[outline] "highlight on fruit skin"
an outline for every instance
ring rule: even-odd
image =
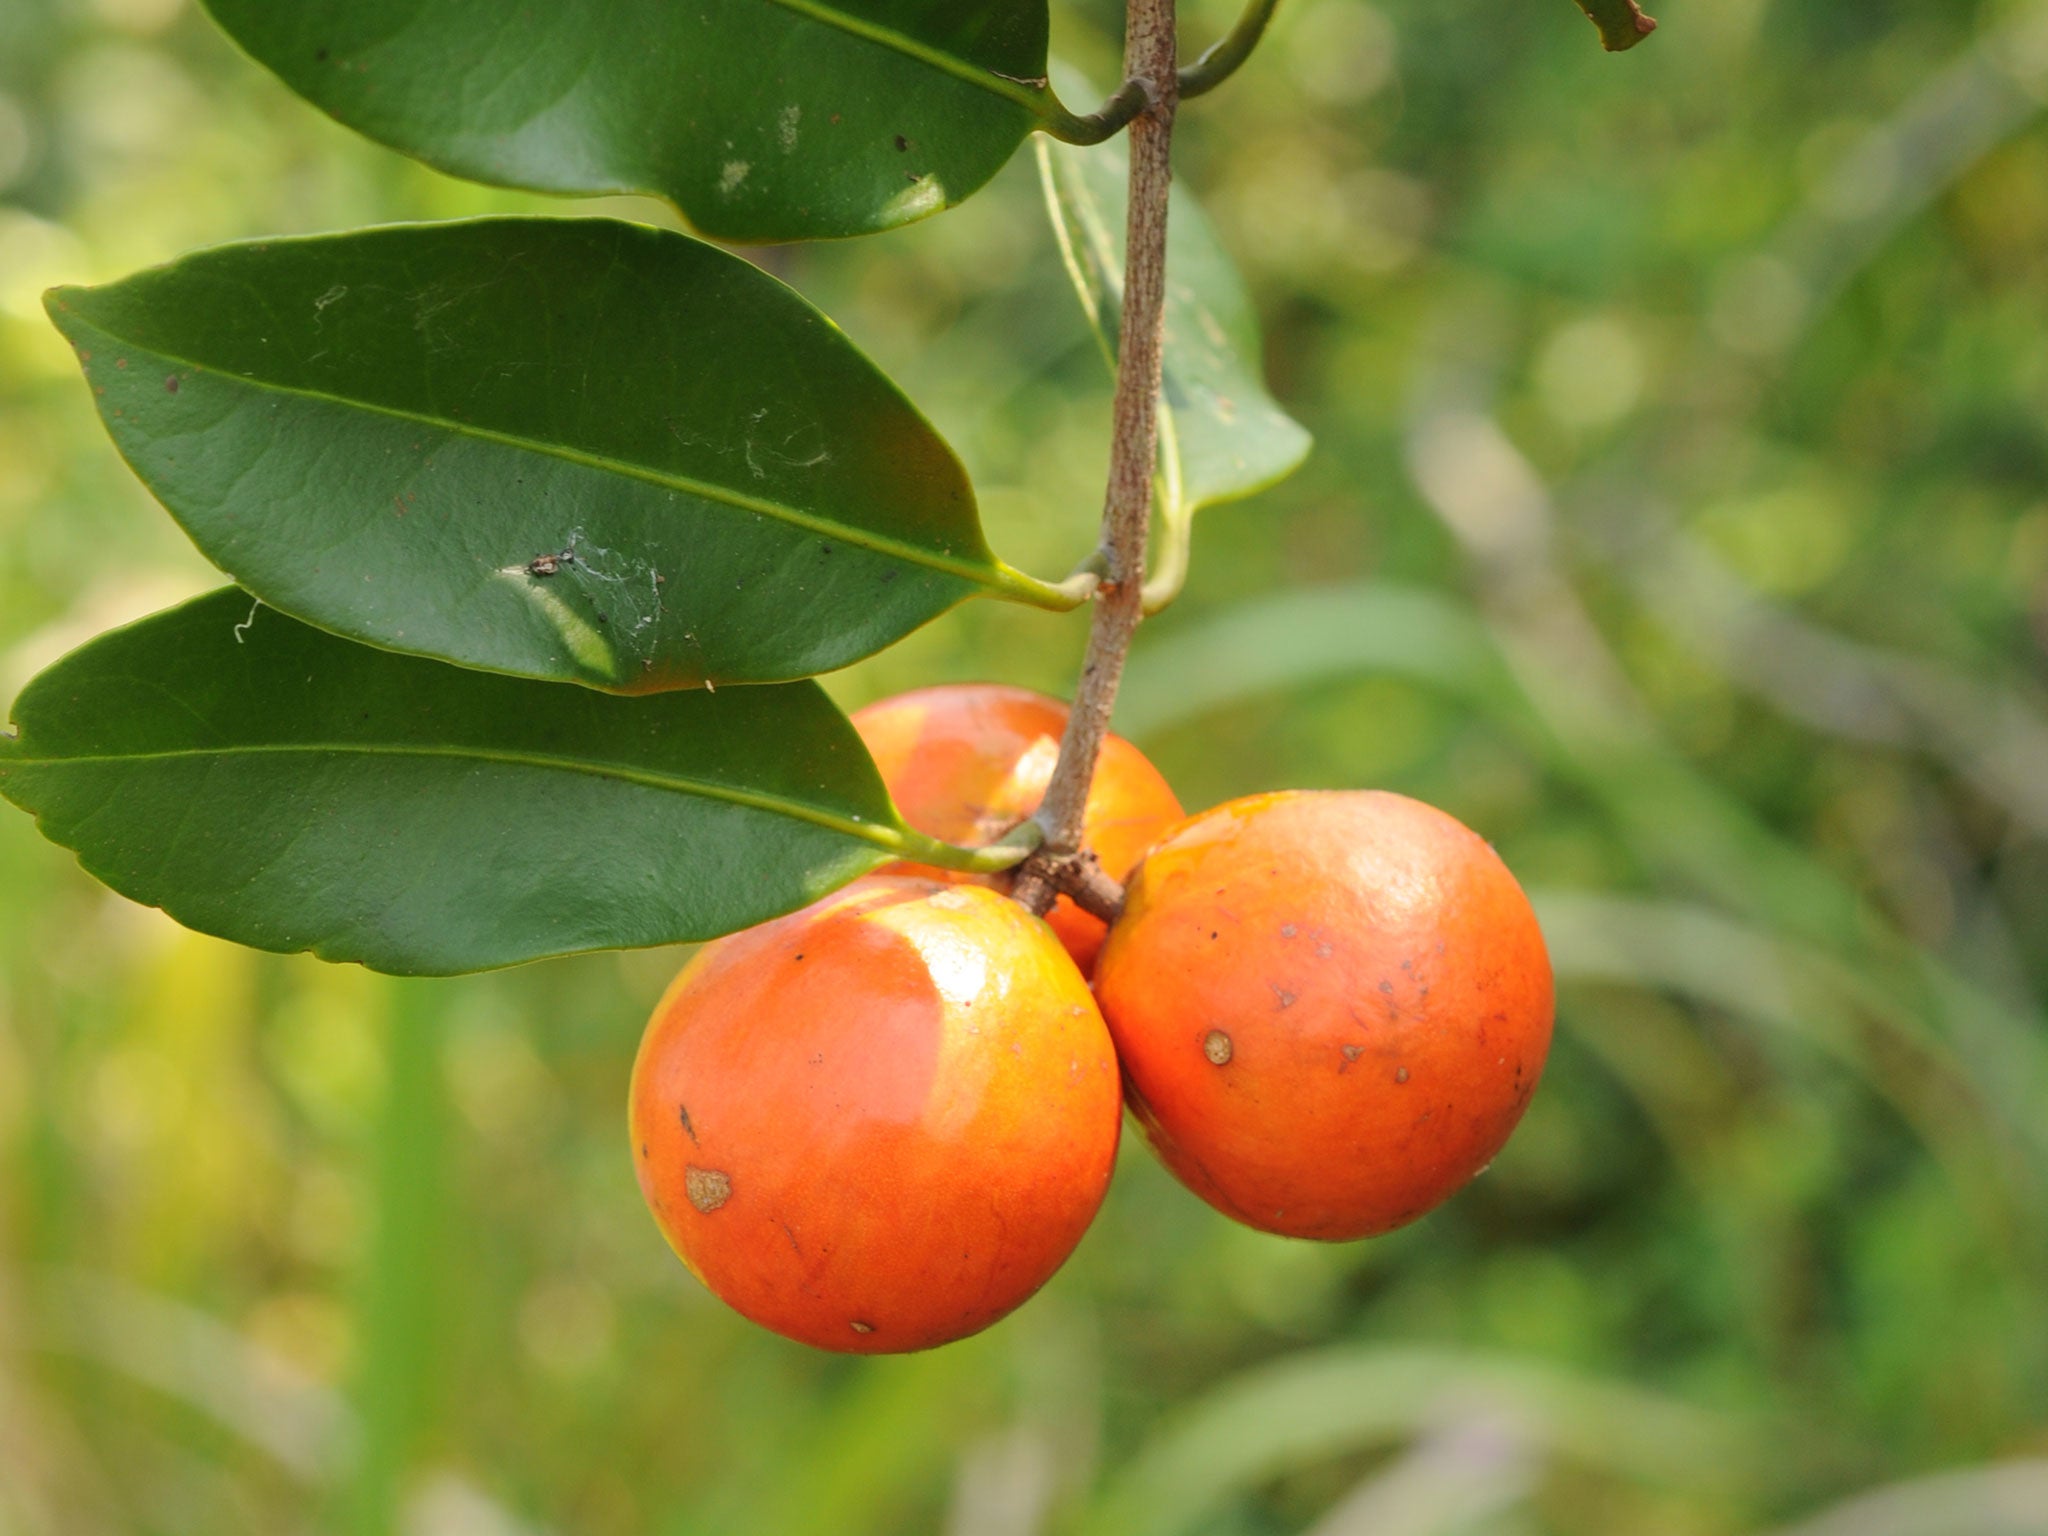
[[[981,887],[886,875],[867,877],[799,912],[705,946],[681,972],[651,1017],[634,1068],[628,1106],[633,1155],[643,1195],[672,1248],[705,1285],[750,1319],[796,1340],[834,1351],[869,1353],[925,1349],[979,1332],[1021,1304],[1062,1265],[1096,1214],[1110,1181],[1122,1121],[1119,1073],[1108,1035],[1087,985],[1048,926],[999,893]]]
[[[1188,819],[1147,853],[1099,962],[1094,985],[1123,1067],[1129,1104],[1153,1148],[1179,1180],[1219,1210],[1265,1232],[1339,1241],[1386,1232],[1428,1212],[1485,1168],[1506,1141],[1534,1093],[1551,1040],[1555,990],[1546,948],[1529,902],[1493,848],[1451,816],[1414,800],[1385,792],[1285,792],[1240,799]]]
[[[919,832],[969,847],[991,843],[1036,811],[1053,776],[1069,706],[1027,689],[997,684],[956,684],[918,689],[865,706],[851,715],[904,819]],[[1164,777],[1131,742],[1112,734],[1104,742],[1085,809],[1081,844],[1096,853],[1105,872],[1121,882],[1152,842],[1186,814]],[[1084,974],[1091,972],[1106,933],[1105,924],[1062,896],[1047,917]],[[951,881],[992,879],[906,864],[891,868]]]

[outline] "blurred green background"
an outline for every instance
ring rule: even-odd
[[[1185,111],[1181,164],[1259,293],[1276,393],[1319,435],[1315,458],[1280,490],[1203,514],[1187,596],[1141,635],[1120,719],[1196,807],[1270,786],[1387,786],[1440,802],[1493,839],[1538,899],[1561,976],[1560,1036],[1542,1094],[1499,1163],[1441,1212],[1386,1240],[1327,1248],[1252,1235],[1182,1193],[1130,1137],[1111,1200],[1074,1260],[1024,1311],[978,1339],[922,1357],[845,1361],[788,1344],[729,1315],[672,1260],[637,1198],[621,1124],[630,1053],[678,953],[601,956],[428,985],[233,949],[110,896],[12,811],[0,816],[0,1534],[398,1532],[411,1536],[844,1533],[1470,1536],[1952,1536],[2048,1530],[2048,3],[2043,0],[1666,0],[1651,44],[1610,58],[1564,0],[1288,0],[1267,46],[1235,83]],[[187,0],[0,0],[0,699],[75,642],[217,581],[116,459],[37,296],[234,237],[503,210],[584,211],[449,181],[347,135],[234,55]],[[1030,154],[964,208],[887,237],[764,255],[897,375],[971,463],[999,551],[1055,578],[1089,545],[1105,457],[1106,384],[1047,237]],[[998,678],[1066,691],[1083,621],[980,603],[831,682],[848,704],[935,679]],[[1114,6],[1061,11],[1057,45],[1099,78],[1113,73]],[[1190,46],[1221,29],[1230,4],[1189,5]]]

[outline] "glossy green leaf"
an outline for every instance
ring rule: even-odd
[[[795,908],[863,872],[927,845],[903,828],[855,731],[814,683],[631,699],[476,672],[359,646],[287,618],[232,587],[95,640],[31,682],[13,708],[14,735],[0,735],[0,794],[35,814],[43,831],[109,886],[194,928],[271,951],[314,953],[403,974],[452,974],[574,951],[709,938]]]
[[[630,692],[809,676],[872,653],[976,591],[1030,596],[1034,585],[989,554],[964,469],[927,422],[833,324],[752,264],[682,235],[603,220],[483,220],[216,248],[103,288],[54,290],[49,312],[77,349],[102,415],[125,457],[214,562],[270,605],[345,636],[486,669]]]
[[[1161,439],[1163,479],[1161,549],[1171,548],[1185,521],[1200,507],[1249,495],[1285,477],[1303,462],[1312,443],[1308,433],[1276,404],[1263,383],[1262,345],[1256,313],[1240,274],[1199,207],[1177,183],[1169,219]],[[1055,233],[1088,320],[1113,366],[1124,279],[1128,154],[1121,139],[1086,148],[1039,141],[1040,166]]]
[[[478,181],[564,193],[648,192],[673,202],[705,233],[742,242],[854,235],[896,226],[950,206],[985,184],[1053,105],[1046,88],[1047,0],[566,0],[518,6],[463,0],[205,0],[220,26],[290,87],[351,128],[434,166]]]

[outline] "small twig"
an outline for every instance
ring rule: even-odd
[[[1093,113],[1078,115],[1068,110],[1054,98],[1043,122],[1044,130],[1059,141],[1080,146],[1094,145],[1105,141],[1126,127],[1146,107],[1149,97],[1144,85],[1135,79],[1127,79],[1121,88]]]
[[[1246,8],[1232,28],[1192,64],[1176,71],[1178,98],[1183,100],[1205,94],[1232,76],[1254,52],[1278,6],[1279,0],[1247,0]],[[1104,142],[1131,123],[1147,106],[1150,96],[1138,77],[1128,76],[1123,86],[1093,113],[1077,116],[1053,98],[1041,115],[1043,128],[1056,139],[1083,146]]]
[[[1230,31],[1201,55],[1195,62],[1179,71],[1179,94],[1183,100],[1199,96],[1211,90],[1234,74],[1250,56],[1260,41],[1278,5],[1278,0],[1248,0],[1246,8]]]
[[[1643,12],[1636,0],[1575,0],[1578,5],[1599,30],[1603,46],[1607,51],[1623,51],[1635,46],[1656,29],[1658,23]]]
[[[1096,599],[1088,650],[1054,773],[1035,819],[1044,831],[1043,849],[1021,864],[1012,892],[1030,911],[1048,911],[1061,885],[1054,869],[1078,849],[1087,797],[1133,634],[1142,616],[1142,592],[1158,438],[1158,404],[1162,373],[1167,218],[1171,183],[1171,133],[1178,97],[1175,0],[1128,0],[1125,75],[1131,82],[1149,82],[1150,106],[1130,124],[1130,173],[1125,288],[1120,325],[1111,458],[1103,517],[1105,568]]]
[[[1126,897],[1125,887],[1104,871],[1095,852],[1083,849],[1077,852],[1045,855],[1039,862],[1036,873],[1056,895],[1066,895],[1085,911],[1107,923],[1114,923],[1122,914]]]

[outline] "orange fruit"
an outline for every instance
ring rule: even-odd
[[[1129,1104],[1156,1152],[1181,1181],[1220,1211],[1264,1231],[1337,1241],[1385,1232],[1429,1211],[1483,1169],[1504,1144],[1536,1088],[1551,1036],[1555,997],[1546,948],[1526,896],[1490,846],[1451,816],[1407,797],[1381,792],[1287,792],[1240,799],[1189,819],[1152,847],[1130,885],[1127,906],[1101,956],[1094,984],[1123,1067]]]
[[[1110,1179],[1122,1117],[1115,1053],[1087,985],[1049,928],[1006,897],[984,888],[874,875],[801,911],[706,946],[681,972],[651,1017],[633,1071],[628,1115],[641,1191],[677,1255],[705,1285],[747,1317],[791,1338],[831,1350],[870,1353],[925,1349],[984,1329],[1030,1297],[1065,1260],[1095,1215]]]
[[[1038,810],[1055,767],[1068,714],[1067,705],[1028,690],[999,684],[943,685],[906,693],[861,708],[851,715],[904,819],[919,832],[961,845],[978,846],[994,841]],[[1118,736],[1106,738],[1085,808],[1082,845],[1096,854],[1105,872],[1121,882],[1153,840],[1185,816],[1170,786],[1137,748]],[[1091,970],[1107,930],[1101,921],[1061,896],[1047,918],[1084,974]],[[991,881],[984,877],[903,864],[891,868],[949,881]]]

